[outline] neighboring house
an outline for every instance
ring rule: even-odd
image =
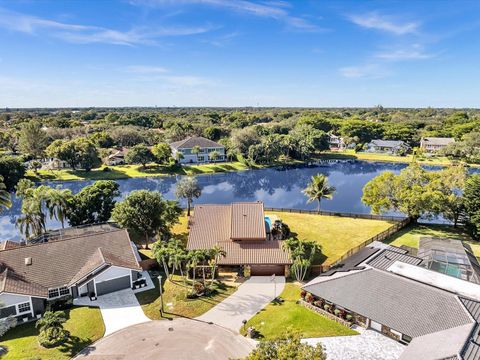
[[[214,162],[226,161],[225,148],[224,146],[213,141],[202,137],[189,137],[189,138],[179,141],[171,143],[170,146],[172,150],[172,156],[180,162],[178,163],[207,163],[213,161],[209,155],[214,151],[218,152],[219,156]],[[199,150],[198,154],[193,153],[192,150],[198,146]],[[178,159],[177,152],[182,154],[182,158]]]
[[[450,144],[455,142],[454,138],[450,138],[430,137],[425,137],[421,139],[420,146],[421,149],[428,153],[434,153],[444,148]]]
[[[127,149],[116,149],[113,153],[109,155],[105,161],[105,164],[108,166],[122,165],[126,163],[125,158],[126,152],[127,154]]]
[[[346,148],[346,144],[344,142],[343,138],[339,136],[332,134],[328,134],[329,136],[329,146],[331,150],[342,150]]]
[[[190,229],[187,246],[187,250],[200,249],[211,249],[214,245],[218,245],[226,252],[226,256],[219,259],[219,266],[240,271],[243,267],[249,267],[251,275],[284,275],[292,262],[287,251],[282,248],[282,241],[274,240],[270,233],[270,225],[273,221],[264,215],[263,203],[257,202],[250,203],[233,203],[229,205],[197,205],[194,209],[194,214],[189,221]]]
[[[404,153],[411,149],[408,144],[403,141],[385,140],[376,139],[371,141],[367,146],[367,152],[386,153],[395,154]]]
[[[480,359],[480,324],[480,285],[425,268],[422,258],[411,256],[403,249],[375,242],[356,253],[305,285],[303,289],[325,303],[351,315],[355,324],[373,329],[402,343],[409,344],[401,355],[399,360],[418,360],[456,359],[471,360]]]
[[[83,296],[97,296],[123,289],[132,287],[134,282],[140,277],[141,268],[138,262],[128,234],[126,230],[113,228],[109,230],[96,232],[85,228],[76,237],[73,230],[62,240],[56,240],[52,238],[47,242],[33,245],[15,246],[5,245],[0,252],[0,302],[2,306],[0,310],[0,317],[14,316],[25,321],[38,316],[44,312],[48,303],[53,300],[68,296],[75,298]]]
[[[42,165],[41,169],[44,170],[52,170],[69,169],[70,165],[65,161],[55,158],[45,158],[40,161]]]

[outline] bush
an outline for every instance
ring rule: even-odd
[[[51,300],[47,305],[46,310],[49,311],[61,311],[66,310],[72,308],[73,304],[73,298],[69,296],[68,296],[53,300]]]
[[[49,348],[58,346],[62,344],[69,338],[69,333],[66,329],[53,327],[40,332],[38,339],[39,344],[45,348]]]
[[[305,299],[305,297],[307,293],[305,290],[302,290],[301,293],[301,298],[304,299]]]
[[[352,321],[353,320],[353,316],[351,314],[347,314],[345,318],[346,318],[347,321]]]
[[[308,293],[307,293],[305,297],[305,301],[309,303],[313,303],[314,299],[314,296],[312,294]]]
[[[321,300],[317,300],[313,302],[313,306],[314,305],[320,308],[322,307],[323,303]]]

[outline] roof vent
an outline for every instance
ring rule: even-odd
[[[25,265],[28,266],[32,264],[32,259],[31,257],[27,257],[26,259],[25,257]]]

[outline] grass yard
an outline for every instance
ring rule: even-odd
[[[37,176],[33,171],[29,170],[26,175],[35,180],[65,181],[78,180],[112,180],[141,177],[176,175],[192,175],[245,170],[249,169],[246,165],[240,162],[223,162],[221,163],[214,163],[197,165],[181,166],[177,165],[167,166],[161,166],[154,164],[149,164],[147,168],[143,168],[139,165],[125,165],[109,166],[107,171],[105,166],[92,170],[88,172],[80,170],[39,170]]]
[[[99,308],[75,307],[66,312],[68,321],[63,325],[70,333],[71,338],[67,343],[55,348],[47,349],[40,346],[37,341],[38,332],[35,326],[35,322],[20,325],[13,329],[9,330],[1,340],[2,346],[8,347],[8,353],[2,359],[8,360],[13,359],[46,359],[69,359],[85,347],[102,337],[105,331],[103,320]]]
[[[333,263],[350,249],[392,226],[393,222],[377,220],[361,219],[357,219],[345,217],[326,216],[311,214],[305,214],[281,212],[267,212],[266,214],[275,214],[290,227],[291,231],[300,239],[309,240],[315,240],[321,247],[322,251],[322,255],[315,259],[315,263],[328,265]]]
[[[222,301],[236,290],[236,287],[215,283],[214,287],[218,293],[209,297],[204,297],[196,299],[186,299],[186,293],[192,288],[189,286],[186,289],[180,276],[174,276],[174,282],[169,281],[165,281],[165,277],[162,278],[163,286],[165,317],[168,318],[182,317],[193,318],[198,317]],[[159,295],[158,278],[152,278],[155,285],[155,289],[150,290],[136,294],[138,300],[141,305],[146,316],[154,320],[162,319],[160,315],[160,308],[161,304]],[[192,284],[188,281],[188,285]],[[197,277],[202,275],[197,274]]]
[[[425,236],[433,236],[443,238],[451,238],[466,241],[471,247],[476,257],[480,259],[480,242],[473,241],[469,234],[462,228],[454,228],[453,226],[435,225],[426,225],[416,224],[418,225],[409,226],[400,231],[385,242],[398,247],[404,245],[414,248],[419,248],[419,238]]]
[[[245,329],[252,325],[260,333],[263,339],[268,340],[276,338],[284,333],[287,328],[300,332],[303,338],[319,337],[324,336],[336,336],[355,335],[359,333],[304,307],[295,303],[300,297],[301,288],[297,285],[292,283],[287,283],[284,290],[280,296],[286,301],[277,305],[272,303],[268,305],[247,322]],[[244,328],[241,333],[245,334]]]

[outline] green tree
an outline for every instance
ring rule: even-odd
[[[63,328],[63,325],[66,321],[65,313],[61,311],[51,312],[53,311],[48,311],[44,313],[43,317],[36,322],[36,328],[39,329],[39,335],[38,337],[40,345],[47,347],[54,347],[59,345],[63,343],[67,340],[69,336],[69,332]]]
[[[191,153],[198,156],[199,152],[200,154],[201,148],[198,146],[194,146],[191,151]]]
[[[470,176],[466,182],[464,194],[465,207],[468,218],[468,223],[472,233],[474,237],[478,239],[480,234],[480,174],[475,174]]]
[[[66,217],[71,205],[73,199],[73,195],[70,189],[66,189],[56,188],[52,188],[47,192],[46,199],[46,206],[49,212],[50,219],[55,219],[61,222],[63,228],[64,228]]]
[[[20,179],[24,178],[26,171],[26,169],[22,161],[19,157],[7,156],[0,156],[0,176],[2,176],[5,185],[7,190],[10,191],[14,189]]]
[[[102,223],[109,220],[115,204],[115,198],[120,196],[119,185],[115,181],[107,180],[100,180],[83,188],[81,191],[74,195],[70,201],[70,205],[67,211],[66,216],[70,225],[75,226],[87,224]]]
[[[139,144],[132,147],[127,153],[125,157],[126,162],[130,164],[141,164],[143,168],[146,168],[146,165],[154,160],[154,156],[151,151],[145,144]]]
[[[300,334],[295,332],[288,328],[284,334],[275,340],[262,341],[258,342],[257,347],[243,360],[303,360],[307,359],[312,360],[326,360],[326,356],[320,343],[314,346],[301,342],[301,338]]]
[[[36,158],[41,158],[47,145],[48,141],[47,136],[40,122],[35,120],[33,120],[23,124],[20,131],[19,138],[19,148],[22,153],[31,155]]]
[[[151,150],[156,162],[159,164],[163,165],[167,165],[169,164],[172,157],[172,151],[170,147],[167,143],[159,143],[155,145],[154,145]]]
[[[213,151],[209,153],[209,157],[214,163],[219,159],[220,155],[220,153],[216,150]]]
[[[216,244],[209,250],[210,254],[211,262],[210,260],[211,270],[211,285],[213,285],[215,278],[216,271],[219,260],[227,255],[226,251],[222,248]]]
[[[417,164],[413,163],[401,171],[399,175],[389,172],[385,172],[371,180],[367,183],[363,189],[362,201],[367,205],[371,207],[371,211],[376,214],[391,211],[399,211],[405,214],[415,221],[422,216],[429,216],[435,212],[432,202],[432,194],[430,184],[431,177],[428,172]]]
[[[12,204],[10,194],[6,189],[6,187],[3,181],[5,180],[3,178],[0,174],[0,213],[5,209],[11,208]]]
[[[184,177],[177,183],[175,193],[177,198],[181,198],[186,199],[187,203],[187,216],[190,216],[191,206],[194,198],[199,198],[201,195],[201,189],[199,185],[197,180],[193,177]]]
[[[67,162],[73,170],[79,167],[88,171],[95,167],[98,167],[101,163],[98,151],[93,142],[85,138],[76,138],[68,141],[57,140],[50,144],[46,150],[47,155]]]
[[[137,232],[145,236],[145,246],[147,249],[151,238],[157,234],[161,237],[168,236],[170,227],[177,222],[182,210],[179,207],[177,202],[173,201],[164,200],[158,191],[137,190],[131,192],[124,200],[116,204],[113,210],[112,215],[113,220],[118,223],[123,227]]]
[[[307,202],[310,203],[314,201],[318,201],[317,212],[320,213],[320,207],[322,199],[332,199],[333,195],[336,190],[335,187],[329,185],[328,180],[326,176],[322,174],[319,174],[312,176],[311,181],[306,188],[302,191],[308,198]]]
[[[294,260],[291,271],[293,272],[297,281],[302,282],[305,278],[310,267],[313,261],[315,255],[320,249],[319,245],[314,241],[300,240],[296,238],[289,238],[282,243],[288,250],[292,259]]]
[[[49,187],[44,185],[35,188],[33,182],[25,178],[18,182],[16,195],[22,199],[21,216],[16,219],[16,224],[22,234],[24,234],[27,241],[32,237],[35,237],[40,235],[46,231],[46,215],[44,211],[45,204]]]

